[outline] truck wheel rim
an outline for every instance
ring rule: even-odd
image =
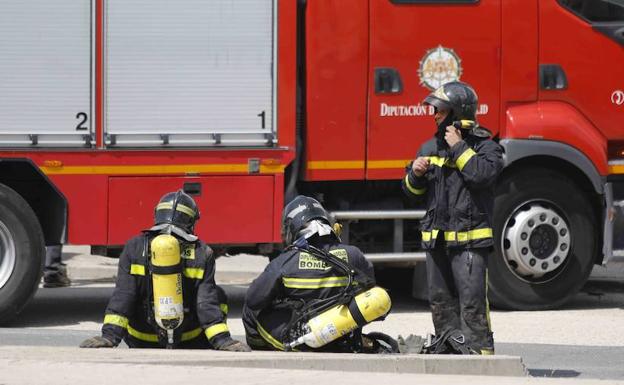
[[[16,259],[15,245],[11,233],[4,223],[0,222],[0,288],[4,287],[11,276],[15,267]]]
[[[502,250],[504,259],[510,271],[520,279],[532,283],[542,283],[552,279],[561,272],[568,259],[571,247],[571,239],[569,222],[553,202],[540,200],[527,202],[520,205],[506,221],[502,233]]]

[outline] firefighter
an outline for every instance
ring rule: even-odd
[[[371,351],[376,348],[377,341],[371,338],[362,338],[360,324],[351,323],[346,328],[330,320],[330,328],[335,327],[333,335],[347,334],[328,343],[317,338],[325,324],[311,327],[309,320],[320,314],[309,310],[317,305],[340,314],[339,302],[349,303],[349,298],[341,296],[345,291],[357,287],[356,295],[374,287],[375,280],[373,267],[358,248],[340,243],[339,236],[331,225],[329,215],[320,203],[311,197],[297,196],[284,209],[282,219],[282,237],[285,245],[289,245],[283,253],[271,261],[264,271],[249,287],[243,309],[243,320],[247,342],[252,349],[266,350],[294,350],[344,352]],[[380,312],[370,316],[367,320],[379,318],[381,313],[388,313],[390,306],[389,299],[382,294]],[[340,261],[336,264],[326,259],[327,255]],[[350,305],[349,312],[360,313]],[[330,312],[321,314],[331,317]],[[353,282],[348,276],[353,273]]]
[[[422,246],[426,251],[426,264],[430,305],[436,336],[433,345],[428,348],[430,352],[449,353],[494,354],[494,345],[489,316],[489,306],[487,300],[487,258],[493,247],[492,221],[494,197],[494,183],[502,168],[502,148],[490,138],[491,132],[477,124],[476,117],[477,95],[471,86],[462,82],[448,82],[426,97],[425,103],[434,107],[437,133],[419,149],[416,159],[408,166],[401,186],[407,195],[425,202],[426,214],[421,223]]]
[[[130,348],[209,348],[228,351],[250,351],[249,347],[231,338],[226,322],[227,300],[224,292],[214,281],[215,263],[211,249],[194,235],[194,225],[200,214],[193,198],[181,191],[165,194],[156,206],[154,226],[128,241],[120,257],[116,287],[106,309],[101,335],[83,341],[80,346],[87,348],[116,347],[123,339]]]

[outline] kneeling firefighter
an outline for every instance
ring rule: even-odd
[[[243,311],[243,320],[248,344],[255,350],[295,350],[341,352],[396,352],[397,346],[394,340],[380,333],[362,335],[361,327],[373,321],[385,318],[391,307],[390,299],[385,290],[375,286],[374,269],[358,248],[340,243],[339,236],[332,226],[328,214],[319,202],[306,196],[298,196],[285,207],[282,219],[282,237],[288,248],[270,263],[265,270],[249,287]]]
[[[224,291],[214,281],[215,263],[211,249],[193,234],[195,222],[199,217],[199,211],[193,199],[182,191],[165,194],[155,208],[155,225],[127,242],[120,257],[116,287],[107,307],[101,336],[93,337],[82,342],[80,348],[116,347],[123,339],[130,348],[208,348],[231,351],[250,351],[249,347],[231,338],[226,322],[227,308],[227,299]]]

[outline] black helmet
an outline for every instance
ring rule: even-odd
[[[317,200],[306,196],[299,195],[293,199],[290,203],[285,206],[282,217],[282,238],[287,245],[295,241],[297,236],[301,230],[305,227],[307,223],[315,219],[318,219],[331,225],[329,214]]]
[[[154,225],[167,224],[172,224],[192,234],[195,222],[199,219],[200,215],[199,211],[195,202],[192,198],[181,190],[165,194],[160,200],[155,208],[154,215]]]
[[[469,120],[476,121],[476,115],[478,100],[477,94],[472,87],[465,83],[457,81],[453,81],[445,84],[437,89],[426,97],[424,102],[438,108],[452,111],[452,120]]]

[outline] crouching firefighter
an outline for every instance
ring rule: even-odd
[[[380,333],[362,334],[361,329],[365,324],[385,318],[391,307],[390,299],[385,290],[375,286],[374,270],[371,264],[356,247],[341,244],[339,236],[330,223],[329,215],[318,201],[305,196],[298,196],[285,207],[282,218],[282,237],[287,247],[285,251],[272,261],[248,289],[243,310],[243,320],[248,344],[255,350],[293,350],[343,352],[396,352],[397,344],[391,338]]]
[[[250,351],[249,347],[231,338],[226,322],[227,308],[227,299],[224,291],[214,281],[215,263],[211,249],[193,234],[195,222],[199,217],[199,211],[192,198],[181,191],[165,194],[155,208],[155,225],[138,236],[133,238],[126,244],[120,257],[116,286],[105,313],[101,336],[93,337],[82,342],[80,348],[116,347],[123,339],[130,348],[210,348],[229,351]]]

